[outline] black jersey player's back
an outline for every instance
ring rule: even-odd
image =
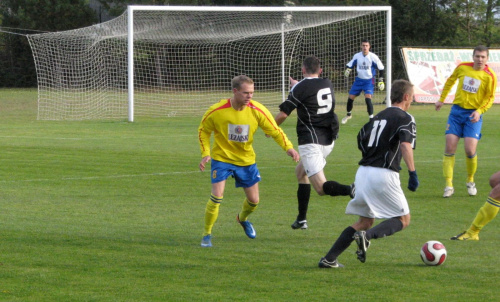
[[[410,142],[414,148],[416,136],[416,127],[414,119],[412,115],[397,107],[390,107],[380,112],[363,127],[358,134],[358,147],[362,152],[362,158],[358,165],[386,168],[394,171],[399,172],[400,168],[401,157],[400,142]]]
[[[337,137],[339,128],[337,116],[334,111],[335,107],[335,98],[331,80],[324,78],[318,78],[306,77],[295,85],[291,90],[286,101],[280,105],[280,110],[289,115],[292,111],[296,109],[298,118],[297,123],[297,133],[299,145],[310,144],[330,145]]]

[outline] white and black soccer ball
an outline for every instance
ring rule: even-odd
[[[439,241],[432,240],[425,243],[422,247],[420,251],[421,258],[423,262],[427,265],[432,266],[438,266],[444,263],[447,257],[447,252],[445,246]]]

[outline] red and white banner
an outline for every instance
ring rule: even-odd
[[[447,79],[452,73],[457,65],[462,62],[471,62],[472,58],[473,48],[467,49],[442,49],[420,48],[401,48],[402,54],[409,81],[415,85],[415,99],[417,102],[430,103],[435,103],[440,97],[442,90]],[[500,103],[500,49],[489,49],[489,57],[487,65],[495,71],[498,81],[495,96],[495,103]],[[456,89],[456,83],[446,98],[445,103],[452,103]]]

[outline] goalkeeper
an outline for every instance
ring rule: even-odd
[[[374,90],[374,86],[377,69],[380,71],[379,80],[377,85],[379,90],[384,90],[385,86],[382,75],[382,70],[384,70],[384,66],[378,56],[370,51],[370,41],[364,40],[361,43],[361,52],[355,54],[352,60],[347,64],[347,68],[344,73],[345,77],[348,78],[353,68],[356,68],[356,75],[355,80],[349,92],[347,103],[347,115],[342,120],[342,124],[346,124],[348,120],[352,118],[352,111],[355,98],[360,95],[362,91],[364,91],[366,107],[370,119],[373,118],[373,110],[372,97]]]

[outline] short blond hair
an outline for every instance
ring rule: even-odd
[[[240,89],[242,84],[245,83],[250,84],[254,84],[254,81],[249,77],[245,75],[240,75],[235,77],[234,77],[231,82],[232,89],[236,89],[235,88],[239,90]]]

